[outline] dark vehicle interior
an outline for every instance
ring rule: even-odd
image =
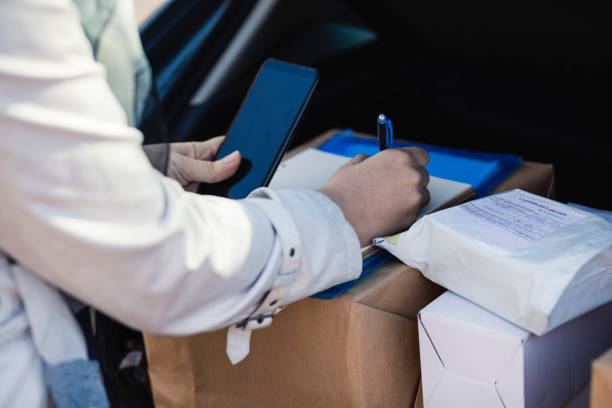
[[[491,2],[482,0],[413,2],[394,0],[367,1],[313,0],[306,2],[271,0],[171,0],[141,26],[142,39],[156,77],[157,86],[171,140],[202,140],[225,133],[260,65],[268,56],[313,67],[320,71],[320,82],[292,145],[304,143],[330,128],[349,128],[374,135],[376,116],[383,111],[393,118],[396,138],[463,149],[516,154],[527,160],[555,164],[558,199],[610,210],[612,206],[609,178],[612,174],[612,141],[609,115],[611,58],[608,15],[591,2]],[[155,142],[154,137],[145,134],[146,142]]]

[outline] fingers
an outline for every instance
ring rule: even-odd
[[[430,160],[428,152],[424,149],[417,147],[408,147],[399,149],[408,153],[413,159],[416,165],[423,167],[427,166]]]
[[[191,158],[201,160],[210,160],[214,159],[220,147],[225,139],[225,136],[218,136],[207,140],[199,142],[194,142],[172,143],[171,146],[172,151]]]
[[[428,165],[430,160],[428,152],[424,149],[417,147],[410,147],[406,148],[402,148],[396,149],[406,153],[410,156],[415,165],[422,168]],[[369,158],[369,156],[364,154],[359,154],[351,159],[346,165],[353,165],[358,164]],[[387,152],[391,151],[395,149],[391,149],[384,151]]]
[[[420,172],[421,176],[421,180],[420,185],[423,187],[427,187],[429,183],[430,179],[429,173],[422,167],[417,167],[416,169]]]
[[[429,203],[431,198],[429,190],[425,187],[420,187],[419,192],[420,190],[421,196],[421,208],[425,206]]]
[[[412,187],[407,190],[412,192],[412,196],[420,209],[430,202],[430,193],[427,188],[430,178],[429,174],[424,167],[429,163],[429,156],[426,150],[420,148],[413,147],[409,148],[396,149],[404,153],[404,155],[396,155],[396,157],[400,166],[407,170],[406,177],[412,180]]]
[[[410,166],[420,174],[419,181],[419,186],[426,187],[430,181],[430,177],[425,167],[429,162],[429,156],[426,150],[419,148],[415,147],[406,148],[397,149],[406,153],[407,153],[410,158],[407,162]]]
[[[174,154],[172,158],[172,172],[177,176],[175,177],[183,186],[190,183],[197,182],[214,183],[222,181],[230,177],[235,173],[239,166],[241,161],[241,157],[240,152],[236,151],[219,160],[213,161],[194,159],[190,157],[178,154]]]
[[[365,154],[358,154],[357,156],[353,157],[350,161],[345,164],[348,166],[350,166],[358,164],[362,162],[368,158],[369,156]]]
[[[194,158],[202,160],[210,160],[214,159],[218,152],[221,146],[225,140],[225,136],[217,136],[203,142],[196,143],[195,152],[196,150],[196,155]]]

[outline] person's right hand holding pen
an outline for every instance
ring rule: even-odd
[[[393,144],[393,132],[390,120],[384,115],[379,115],[377,123],[378,135],[381,152],[372,157],[362,154],[355,157],[339,169],[332,176],[319,191],[331,198],[341,209],[345,217],[354,228],[362,247],[371,243],[373,238],[390,235],[407,229],[415,220],[420,209],[429,202],[430,196],[427,187],[429,176],[425,168],[429,161],[429,155],[424,149],[416,147],[398,148],[390,148]]]

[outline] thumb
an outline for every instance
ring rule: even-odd
[[[214,183],[222,181],[230,177],[235,173],[239,166],[241,161],[241,156],[238,151],[234,151],[233,153],[219,160],[213,161],[209,161],[193,159],[182,155],[177,164],[177,169],[184,181],[188,183],[193,182],[197,182]]]

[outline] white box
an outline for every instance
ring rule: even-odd
[[[419,312],[419,339],[422,375],[423,397],[425,408],[496,407],[505,408],[528,407],[561,407],[585,386],[590,380],[590,362],[612,345],[612,302],[598,308],[553,330],[542,336],[536,336],[465,299],[447,291]]]

